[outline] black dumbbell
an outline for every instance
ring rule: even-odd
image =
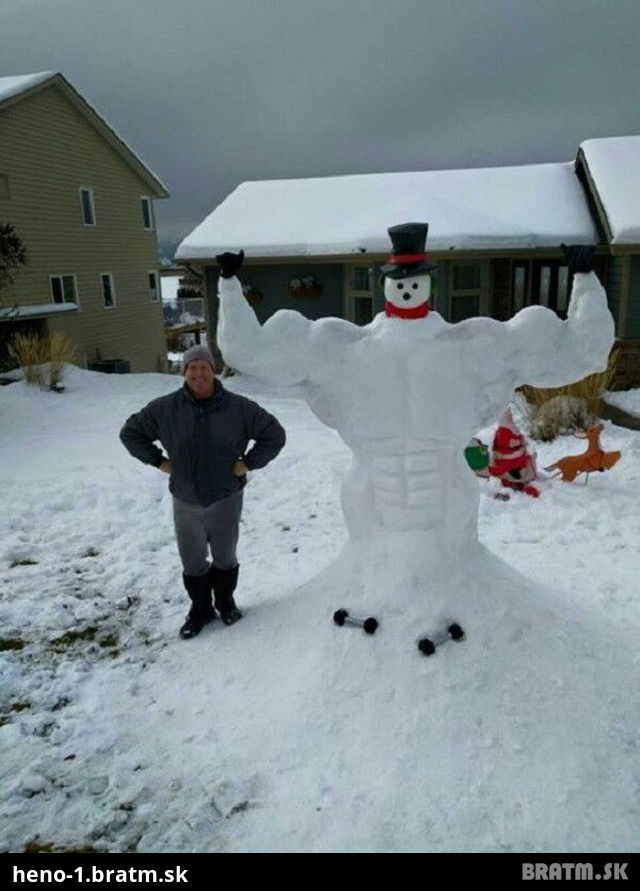
[[[362,627],[367,634],[374,634],[380,624],[377,619],[373,617],[369,617],[362,619],[351,617],[346,609],[338,609],[333,616],[333,620],[336,625],[341,626],[348,624],[358,627]]]
[[[458,642],[464,640],[465,636],[465,632],[459,624],[453,623],[443,632],[431,639],[425,637],[418,641],[418,648],[421,653],[426,656],[433,655],[437,647],[449,640],[453,640]]]

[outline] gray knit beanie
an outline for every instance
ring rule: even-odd
[[[206,346],[196,344],[185,351],[183,355],[183,360],[182,364],[183,372],[191,361],[198,360],[203,360],[208,362],[212,367],[215,373],[215,362],[212,354]]]

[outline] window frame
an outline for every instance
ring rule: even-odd
[[[376,268],[372,263],[359,263],[345,264],[344,275],[344,310],[345,318],[354,323],[363,326],[369,324],[375,316]],[[364,289],[355,287],[357,271],[367,270],[368,288]],[[368,321],[358,322],[358,307],[364,303],[366,310],[365,315]]]
[[[103,309],[114,309],[117,304],[115,285],[113,273],[108,272],[101,272],[99,275],[100,286],[103,300]],[[104,287],[104,279],[105,277],[109,279],[109,284],[112,302],[109,304],[106,303],[106,297]]]
[[[87,228],[95,228],[97,224],[95,208],[95,202],[93,188],[85,186],[79,188],[79,194],[82,225]],[[85,207],[83,199],[83,193],[87,193],[89,199],[90,211],[91,209],[92,222],[88,222],[85,218]]]
[[[49,289],[51,297],[51,302],[55,305],[63,305],[67,304],[74,305],[80,308],[80,301],[77,280],[77,275],[74,273],[59,274],[49,274]],[[71,278],[73,282],[74,294],[74,300],[71,301],[64,299],[64,278]],[[56,301],[55,298],[53,288],[53,279],[59,279],[63,297],[63,301]]]
[[[146,195],[140,196],[143,229],[146,231],[155,231],[155,222],[152,198]],[[146,225],[146,216],[144,210],[145,202],[148,210],[149,225]]]
[[[486,264],[481,260],[452,260],[449,272],[449,320],[454,324],[476,316],[466,316],[454,322],[454,302],[459,298],[477,297],[477,316],[487,316],[486,275]],[[454,288],[455,272],[455,267],[474,266],[478,268],[478,286],[471,288]]]
[[[510,295],[510,319],[523,309],[530,305],[531,266],[530,259],[517,259],[512,262],[511,270]],[[516,278],[519,271],[523,273],[524,280],[523,285],[521,305],[516,305]]]
[[[157,269],[148,270],[147,275],[147,286],[150,302],[155,303],[159,302],[161,298],[160,281],[159,273]],[[155,297],[150,284],[150,276],[155,275]]]
[[[572,281],[568,271],[567,259],[550,258],[533,258],[531,262],[531,289],[529,297],[530,305],[541,305],[553,311],[562,319],[566,319],[569,299],[571,292]],[[548,270],[548,292],[544,303],[542,299],[543,270]],[[562,300],[558,299],[562,296]]]

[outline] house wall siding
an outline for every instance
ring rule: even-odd
[[[619,256],[614,256],[610,258],[606,278],[600,278],[607,293],[608,303],[611,312],[615,320],[617,330],[620,313],[622,293],[622,272],[623,258]]]
[[[10,200],[0,198],[0,219],[13,224],[28,250],[28,263],[1,297],[6,304],[32,305],[51,302],[49,278],[52,274],[76,274],[80,311],[48,320],[49,330],[65,330],[78,346],[78,364],[98,358],[129,358],[132,371],[156,371],[166,358],[161,303],[150,301],[147,272],[159,269],[156,232],[143,229],[140,196],[149,194],[149,187],[62,93],[54,85],[0,110],[0,173],[8,177]],[[79,190],[82,186],[93,189],[96,226],[83,226]],[[116,307],[104,309],[99,274],[110,271],[115,281]]]
[[[636,339],[640,338],[640,255],[629,257],[630,270],[629,271],[629,298],[624,336],[626,338]]]

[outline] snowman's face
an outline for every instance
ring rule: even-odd
[[[386,276],[384,280],[384,295],[387,302],[404,309],[412,309],[428,301],[430,296],[430,278],[429,274],[424,273],[397,279]]]

